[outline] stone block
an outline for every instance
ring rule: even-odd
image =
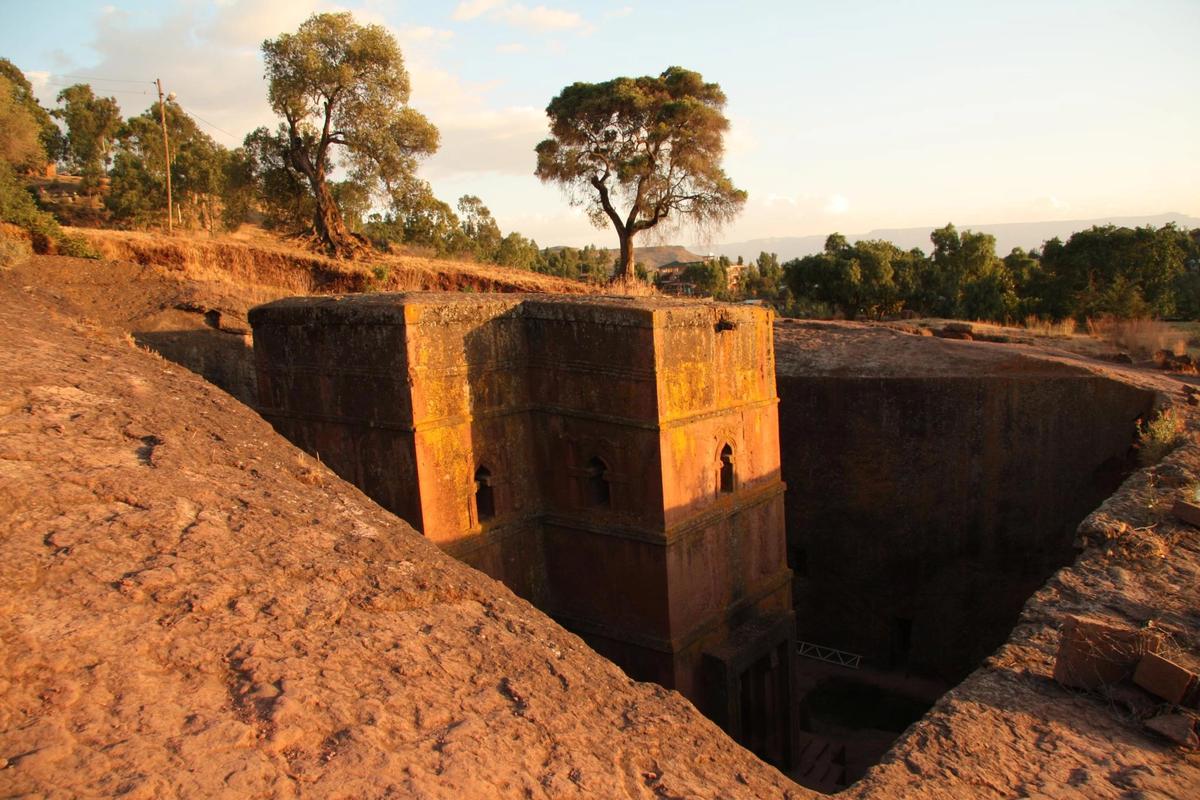
[[[1196,718],[1189,714],[1183,713],[1162,714],[1145,722],[1146,727],[1164,736],[1180,746],[1190,749],[1200,748],[1200,738],[1197,734]]]
[[[1183,501],[1176,501],[1172,509],[1173,516],[1182,521],[1196,527],[1200,527],[1200,506]]]
[[[1194,694],[1197,686],[1197,675],[1189,670],[1156,653],[1150,652],[1142,656],[1135,671],[1133,680],[1138,685],[1161,698],[1173,704],[1179,705]]]
[[[1054,670],[1055,680],[1067,687],[1091,690],[1126,679],[1132,674],[1141,657],[1160,648],[1161,638],[1156,631],[1122,626],[1103,620],[1081,617],[1069,617],[1062,628],[1062,636]]]

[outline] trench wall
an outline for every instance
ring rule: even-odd
[[[781,443],[789,558],[799,638],[859,653],[876,666],[924,672],[956,683],[1006,639],[1024,602],[1056,569],[1073,561],[1076,524],[1116,489],[1129,465],[1136,419],[1151,411],[1154,394],[1087,374],[885,378],[779,375]]]

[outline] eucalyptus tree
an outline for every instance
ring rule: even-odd
[[[93,190],[98,186],[99,180],[105,173],[117,134],[123,123],[119,106],[113,97],[97,97],[89,84],[76,84],[62,90],[57,97],[62,107],[54,110],[51,114],[65,123],[67,130],[65,144],[65,152],[70,161],[83,177],[85,190]]]
[[[748,195],[734,186],[721,167],[728,121],[722,112],[727,99],[717,83],[706,83],[699,73],[672,66],[657,77],[619,78],[600,83],[573,83],[552,100],[547,108],[552,136],[538,144],[536,174],[542,181],[561,184],[573,204],[585,207],[591,220],[600,228],[611,222],[617,233],[621,250],[613,279],[626,279],[634,273],[634,237],[667,221],[688,222],[704,227],[718,226],[737,215]]]
[[[349,12],[312,15],[296,32],[263,42],[271,108],[285,120],[288,162],[306,179],[314,199],[313,233],[326,250],[336,256],[351,256],[368,247],[365,239],[349,232],[329,182],[329,172],[337,165],[345,167],[351,180],[377,194],[402,184],[414,172],[418,159],[437,150],[438,131],[425,117],[407,105],[410,95],[410,79],[395,39],[380,25],[358,25]],[[341,148],[341,158],[335,161],[334,147]]]

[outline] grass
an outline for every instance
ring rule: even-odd
[[[331,294],[424,289],[453,291],[469,285],[475,291],[577,293],[594,293],[596,289],[583,283],[510,268],[468,262],[376,253],[369,262],[343,261],[318,254],[259,229],[242,230],[235,234],[217,236],[178,234],[170,236],[159,233],[77,228],[70,233],[81,236],[106,259],[163,267],[190,279],[220,281],[267,286],[303,294]]]
[[[1120,319],[1108,317],[1098,319],[1088,320],[1087,327],[1089,334],[1111,343],[1134,356],[1142,359],[1149,358],[1157,351],[1164,350],[1180,356],[1188,351],[1188,334],[1177,325],[1157,320],[1145,319]]]
[[[1077,326],[1076,322],[1072,317],[1056,322],[1049,320],[1043,319],[1035,315],[1030,315],[1023,321],[1023,327],[1031,333],[1046,337],[1069,338],[1075,334]]]

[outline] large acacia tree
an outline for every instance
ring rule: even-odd
[[[613,224],[620,242],[620,257],[613,279],[626,279],[634,273],[633,237],[670,219],[705,226],[718,225],[732,218],[745,203],[746,193],[734,187],[722,168],[723,138],[729,124],[722,111],[726,98],[718,84],[705,82],[699,73],[672,66],[657,77],[618,78],[602,83],[576,83],[565,88],[547,107],[552,136],[537,145],[537,176],[543,181],[561,184],[574,204],[585,206],[594,225]]]
[[[332,147],[343,147],[341,163],[348,171],[351,179],[375,192],[399,186],[415,170],[418,157],[435,152],[439,140],[436,128],[421,114],[407,106],[411,84],[395,39],[381,25],[358,25],[350,13],[328,13],[311,16],[296,32],[263,42],[271,106],[286,122],[287,156],[292,167],[306,179],[314,197],[313,233],[329,253],[349,257],[366,247],[365,241],[348,230],[329,185],[328,174],[334,164]]]

